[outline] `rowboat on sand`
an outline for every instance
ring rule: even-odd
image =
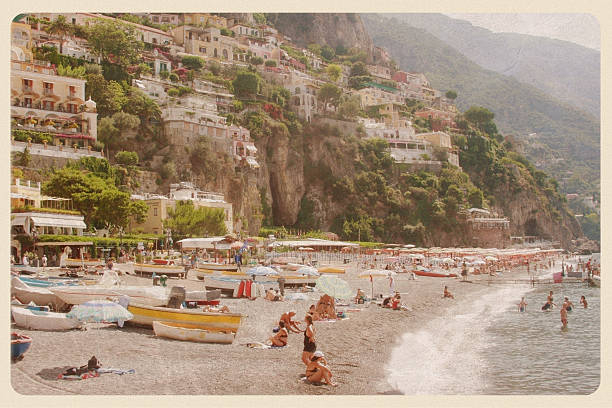
[[[17,326],[29,329],[40,330],[68,330],[80,327],[82,324],[79,320],[68,318],[65,313],[59,313],[33,310],[20,307],[11,307],[13,317]]]
[[[154,273],[158,276],[164,275],[171,276],[177,276],[185,274],[185,267],[178,265],[162,265],[146,264],[142,264],[134,263],[134,273],[142,275],[151,275]]]
[[[233,264],[222,264],[210,262],[198,262],[196,266],[198,268],[216,271],[237,271],[238,269],[237,265]]]
[[[344,274],[345,272],[345,268],[331,267],[327,266],[329,267],[322,267],[318,268],[318,272],[320,273],[335,274]]]
[[[229,313],[203,312],[199,310],[187,309],[178,309],[163,307],[156,307],[130,302],[127,309],[135,316],[128,323],[141,326],[152,327],[154,321],[167,322],[181,324],[195,324],[223,330],[237,331],[241,323],[242,315],[237,313]]]
[[[11,335],[11,356],[12,360],[20,360],[23,358],[24,354],[29,348],[32,342],[32,340],[29,336],[23,335],[13,332]]]
[[[38,305],[51,305],[54,310],[60,310],[66,306],[66,303],[47,288],[30,286],[25,283],[18,277],[13,277],[11,281],[11,295],[15,296],[20,302],[26,304],[32,302]]]
[[[53,287],[48,289],[66,303],[75,305],[84,303],[93,300],[115,300],[122,296],[129,296],[133,301],[144,304],[154,306],[161,306],[167,304],[169,296],[169,288],[158,286],[129,286],[117,285],[111,286],[90,285],[86,286],[75,286]]]
[[[231,344],[235,337],[236,332],[231,330],[222,329],[194,324],[153,321],[153,329],[156,336],[185,341],[189,341],[209,343]]]
[[[420,276],[433,277],[447,277],[445,278],[452,277],[457,277],[457,274],[453,273],[446,273],[436,272],[417,270],[413,270],[412,272],[416,275]]]

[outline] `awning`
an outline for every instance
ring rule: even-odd
[[[35,226],[61,227],[81,228],[85,230],[86,226],[83,220],[73,219],[50,218],[44,217],[31,217],[31,221],[33,222]]]
[[[207,238],[188,238],[178,241],[181,245],[182,249],[213,249],[217,247],[218,243],[224,241],[225,237],[211,237]]]
[[[93,242],[89,241],[66,241],[64,242],[38,242],[34,245],[37,246],[89,246],[93,245]]]
[[[25,226],[26,217],[19,217],[15,216],[11,221],[11,226]]]
[[[22,194],[16,193],[11,192],[10,194],[10,198],[13,199],[27,199],[28,197]]]

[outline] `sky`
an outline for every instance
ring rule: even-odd
[[[600,51],[600,27],[597,18],[589,14],[545,13],[530,13],[516,14],[500,13],[494,14],[474,13],[472,14],[445,14],[449,17],[469,21],[474,25],[488,29],[494,32],[510,32],[533,35],[568,41]]]

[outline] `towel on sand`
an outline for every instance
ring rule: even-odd
[[[286,346],[279,346],[269,345],[264,343],[258,342],[251,342],[243,344],[250,348],[259,349],[281,349],[285,347]]]

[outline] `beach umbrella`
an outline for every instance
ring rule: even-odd
[[[239,249],[244,245],[243,242],[238,241],[234,241],[230,246],[231,249]]]
[[[477,259],[472,262],[473,265],[481,265],[486,264],[486,262],[480,259]]]
[[[248,269],[246,272],[247,275],[264,276],[275,275],[279,275],[278,271],[270,267],[262,266],[256,266],[258,267],[253,267]]]
[[[66,317],[76,319],[83,322],[116,322],[119,320],[127,321],[133,319],[133,314],[117,303],[106,300],[93,300],[74,306],[71,311],[67,313]]]
[[[414,248],[415,246],[416,245],[408,244],[407,245],[403,245],[403,248]]]
[[[388,278],[392,281],[394,275],[395,277],[396,272],[390,270],[376,269],[369,269],[362,272],[358,275],[361,278],[369,278],[371,283],[371,297],[374,298],[373,291],[373,278]]]
[[[305,266],[300,268],[295,272],[298,274],[300,274],[310,276],[318,276],[320,275],[317,269],[313,267],[307,266]]]
[[[347,282],[333,275],[321,275],[317,280],[316,286],[315,286],[318,291],[328,295],[335,298],[342,299],[348,299],[352,297],[353,291]]]
[[[493,256],[489,256],[485,257],[485,260],[490,261],[498,261],[498,258],[497,258]]]
[[[424,257],[424,255],[422,254],[410,254],[409,257],[412,258],[419,259],[423,259]]]

